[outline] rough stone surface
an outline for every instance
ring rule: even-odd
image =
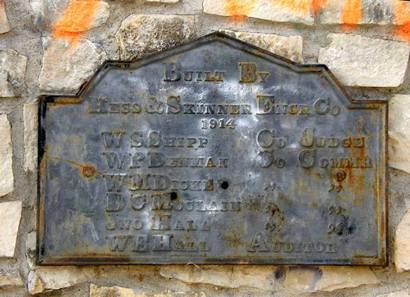
[[[25,171],[30,171],[34,172],[37,167],[37,139],[38,123],[37,119],[38,115],[38,106],[37,102],[30,103],[24,104],[23,109],[24,131],[24,148],[25,152],[24,159],[24,167]]]
[[[394,256],[394,260],[397,272],[410,271],[410,210],[408,210],[397,227],[395,235],[395,242],[394,249],[395,247]]]
[[[0,97],[14,97],[20,95],[20,89],[24,83],[24,79],[26,70],[27,58],[16,51],[10,49],[8,50],[0,51]]]
[[[230,266],[228,270],[223,266],[165,266],[160,269],[161,276],[171,279],[176,279],[188,283],[197,283],[208,284],[228,288],[232,288],[249,287],[268,291],[272,291],[274,287],[274,275],[275,267],[267,266]]]
[[[9,23],[7,17],[6,11],[5,4],[4,0],[0,0],[0,34],[2,34],[8,32],[10,29]]]
[[[59,33],[67,33],[83,32],[103,25],[109,17],[110,13],[110,7],[108,3],[104,1],[98,1],[78,0],[74,1],[66,0],[30,0],[30,5],[32,10],[33,22],[39,29],[46,30],[59,31]],[[93,2],[90,4],[86,3],[88,2]]]
[[[289,59],[295,62],[302,63],[303,61],[303,40],[302,36],[283,36],[272,34],[257,33],[230,31],[226,30],[221,32],[223,32],[236,38],[241,40],[255,45],[271,52]]]
[[[151,294],[143,293],[136,293],[133,289],[115,286],[111,287],[103,287],[92,284],[90,286],[90,293],[89,297],[147,297],[206,297],[205,293],[201,292],[200,293],[192,292],[168,292]]]
[[[367,267],[321,267],[322,277],[318,281],[315,286],[315,290],[320,291],[324,291],[329,292],[334,291],[339,289],[350,288],[354,288],[363,285],[374,285],[380,282],[375,275],[372,270]]]
[[[331,41],[330,45],[325,48],[320,49],[319,58],[319,63],[327,65],[330,69],[342,83],[348,86],[375,87],[399,87],[403,82],[408,62],[410,50],[410,45],[406,43],[386,40],[363,37],[359,35],[345,34],[328,34]]]
[[[410,95],[395,95],[389,102],[389,116],[388,131],[389,140],[388,142],[389,146],[388,153],[389,151],[388,166],[410,173],[410,156],[409,152],[410,144]]]
[[[3,288],[16,287],[20,287],[24,286],[24,284],[21,278],[21,276],[15,273],[0,272],[0,288],[5,289]]]
[[[300,23],[310,25],[314,24],[314,18],[310,8],[310,1],[299,1],[299,5],[292,3],[292,1],[281,1],[261,0],[259,1],[247,0],[237,4],[237,1],[231,0],[224,1],[218,0],[204,0],[203,5],[204,13],[225,16],[231,16],[238,20],[238,18],[245,16],[253,18],[277,22],[281,22]]]
[[[178,45],[194,37],[194,17],[184,17],[169,15],[131,15],[123,21],[119,30],[116,35],[117,42],[119,47],[120,60],[129,60],[143,55],[161,51]]]
[[[401,290],[403,291],[398,291],[386,294],[378,295],[376,296],[379,297],[409,297],[410,295],[410,294],[408,290]]]
[[[0,203],[0,219],[2,228],[2,232],[0,232],[0,257],[10,258],[14,257],[15,248],[16,244],[17,236],[20,223],[22,208],[22,201],[13,201],[11,202],[4,202]]]
[[[376,284],[379,282],[373,272],[368,268],[330,267],[314,268],[316,267],[304,268],[283,268],[271,266],[230,266],[228,270],[225,266],[203,266],[199,267],[191,266],[169,266],[160,268],[160,274],[164,277],[171,279],[176,279],[191,284],[206,284],[235,289],[244,287],[257,289],[267,291],[275,291],[280,288],[284,288],[288,291],[298,294],[300,293],[321,291],[328,292],[344,288],[352,288],[368,284]],[[278,281],[275,275],[283,274],[283,281]]]
[[[360,3],[360,6],[357,6],[357,9],[361,11],[362,17],[357,19],[353,24],[376,24],[381,25],[392,24],[396,23],[396,19],[394,15],[394,2],[390,0],[365,0],[356,3]],[[345,6],[348,1],[332,0],[328,0],[321,13],[320,18],[320,22],[324,24],[343,24],[352,20],[356,18],[350,16],[346,13]]]
[[[40,89],[44,92],[49,93],[53,93],[72,94],[77,92],[82,84],[86,82],[96,71],[106,58],[106,54],[90,41],[85,39],[81,40],[78,44],[71,46],[69,42],[62,40],[50,40],[43,57],[43,64],[40,75],[39,80]]]
[[[12,150],[11,131],[11,127],[6,114],[0,114],[0,167],[0,197],[8,194],[13,191],[14,179],[13,175],[12,160]]]
[[[89,269],[83,269],[75,267],[67,266],[69,267],[58,267],[58,269],[51,267],[42,267],[35,270],[30,271],[28,279],[28,289],[29,293],[33,295],[47,291],[61,289],[70,287],[77,284],[82,283],[90,279],[94,275],[94,271]]]

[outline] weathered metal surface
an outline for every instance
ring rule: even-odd
[[[130,63],[107,63],[83,89],[77,97],[48,97],[42,99],[40,145],[39,264],[164,263],[236,263],[343,264],[380,265],[385,262],[385,158],[386,105],[381,102],[352,102],[343,92],[325,66],[299,66],[249,45],[220,34],[213,34],[186,45],[141,61]]]

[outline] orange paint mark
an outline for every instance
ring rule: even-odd
[[[347,30],[351,30],[355,28],[360,22],[362,19],[362,4],[361,0],[346,0],[343,8],[342,15],[342,21],[344,25],[343,27]]]
[[[285,7],[295,13],[303,15],[310,13],[311,8],[312,0],[272,0],[273,3],[279,5],[283,7]]]
[[[70,43],[71,46],[75,46],[82,37],[85,31],[87,31],[90,27],[100,2],[97,0],[71,0],[70,2],[64,11],[61,18],[53,25],[53,32],[52,36],[57,39],[62,38],[67,39]]]
[[[401,24],[395,29],[395,34],[402,39],[410,42],[410,16],[408,4],[406,2],[396,1],[394,7],[394,11],[395,19],[396,23]]]
[[[311,5],[311,10],[313,13],[317,13],[321,11],[328,3],[328,0],[312,0]]]
[[[230,20],[236,22],[240,22],[245,20],[248,15],[252,12],[256,5],[258,0],[225,0],[224,6],[226,13],[230,15]]]

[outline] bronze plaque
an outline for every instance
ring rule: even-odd
[[[221,34],[212,34],[196,41],[142,60],[128,63],[107,62],[76,97],[42,97],[40,112],[41,116],[39,178],[40,182],[38,262],[42,264],[94,264],[237,263],[381,265],[385,263],[385,242],[386,104],[376,101],[352,102],[324,65],[298,65],[250,45]]]

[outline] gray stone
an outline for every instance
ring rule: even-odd
[[[302,36],[284,36],[272,34],[260,33],[243,32],[231,31],[226,30],[221,32],[223,32],[236,38],[241,40],[255,45],[269,51],[273,53],[284,57],[298,63],[303,63],[303,40]]]
[[[4,0],[0,0],[0,34],[6,33],[6,32],[10,31],[10,28],[6,12],[5,3],[5,1]]]
[[[39,82],[41,91],[48,93],[57,93],[72,94],[76,93],[79,89],[96,71],[106,58],[106,54],[90,41],[86,39],[80,40],[77,45],[72,45],[66,40],[61,39],[59,40],[50,40],[43,57],[43,65],[40,73]]]
[[[325,48],[320,49],[319,58],[319,63],[326,64],[335,75],[344,85],[362,87],[399,87],[403,82],[408,62],[410,50],[410,45],[406,43],[386,40],[363,37],[358,35],[344,34],[328,34],[331,41],[330,45]]]
[[[15,97],[21,94],[20,89],[24,84],[24,79],[26,70],[27,58],[24,56],[13,50],[9,49],[10,50],[0,51],[0,97]]]
[[[193,39],[195,35],[194,30],[194,18],[189,16],[184,17],[171,15],[131,15],[122,22],[121,26],[116,35],[117,42],[119,47],[120,60],[126,60],[161,51],[179,45],[187,40]]]
[[[395,235],[394,256],[395,267],[398,272],[410,271],[410,210],[407,210],[406,214],[405,214],[400,222],[397,227]]]
[[[14,179],[13,175],[12,160],[12,150],[11,131],[11,127],[6,114],[0,114],[0,167],[0,197],[8,194],[13,191]]]
[[[357,7],[358,11],[361,12],[362,17],[357,19],[357,24],[374,24],[383,25],[396,23],[396,19],[394,15],[394,10],[393,1],[389,0],[364,0],[360,2],[361,6]],[[320,16],[320,23],[327,24],[343,24],[350,20],[356,19],[355,14],[352,13],[348,14],[344,14],[344,9],[347,1],[333,0],[328,0],[327,4],[324,6]],[[349,15],[353,15],[353,17],[349,17]]]
[[[410,95],[405,95],[397,94],[389,102],[389,113],[388,134],[389,138],[388,145],[389,143],[388,154],[389,152],[388,165],[391,167],[410,173],[410,101]]]
[[[302,24],[313,25],[314,19],[311,7],[311,1],[302,1],[296,4],[291,1],[283,1],[261,0],[257,1],[249,0],[239,2],[234,0],[228,0],[224,1],[218,0],[204,0],[203,5],[204,13],[223,16],[228,16],[241,19],[241,17],[245,16],[253,18],[277,22],[302,23]]]
[[[10,81],[9,75],[6,71],[2,70],[0,70],[0,97],[7,98],[14,97],[16,96],[12,85]]]
[[[24,158],[24,170],[34,172],[37,167],[37,139],[38,123],[37,118],[38,110],[38,106],[37,102],[30,103],[24,104],[23,109],[24,131],[24,149],[25,153]]]
[[[10,202],[4,202],[0,203],[0,223],[2,227],[2,231],[0,233],[0,257],[9,258],[14,257],[16,243],[19,226],[21,217],[22,207],[22,201],[12,201]]]

